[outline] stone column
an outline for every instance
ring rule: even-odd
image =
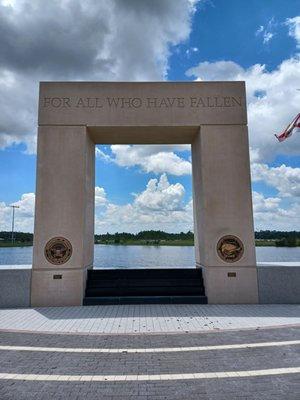
[[[248,138],[247,127],[242,125],[207,125],[201,127],[192,145],[192,149],[195,232],[198,236],[195,247],[197,267],[203,267],[205,287],[209,303],[258,303],[258,293],[252,203]]]
[[[94,235],[94,165],[95,147],[84,126],[39,126],[38,139],[37,181],[36,196],[33,261],[31,291],[31,306],[62,306],[81,305],[84,295],[86,271],[93,263]]]

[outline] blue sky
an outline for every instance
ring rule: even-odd
[[[40,0],[33,0],[30,7],[22,0],[0,0],[0,17],[6,32],[0,39],[1,56],[0,61],[0,219],[0,230],[9,229],[11,217],[10,204],[18,204],[16,229],[32,231],[33,227],[35,180],[37,99],[38,80],[129,80],[133,81],[162,80],[246,80],[247,92],[254,215],[256,229],[269,229],[300,230],[300,132],[296,132],[286,142],[278,143],[273,133],[279,133],[300,110],[300,55],[300,0],[254,0],[250,1],[232,0],[169,0],[137,1],[133,0],[91,1],[63,0],[46,3]],[[137,231],[144,229],[162,229],[175,232],[193,228],[190,159],[189,146],[99,146],[96,155],[96,232]]]

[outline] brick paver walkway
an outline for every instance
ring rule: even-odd
[[[300,326],[280,328],[214,332],[167,334],[93,335],[2,332],[0,336],[0,400],[64,400],[69,399],[100,400],[160,400],[164,399],[183,400],[300,400]]]
[[[15,330],[43,332],[86,333],[97,333],[108,334],[182,332],[211,331],[230,329],[246,329],[300,324],[300,305],[125,305],[109,306],[74,307],[23,309],[0,309],[0,330]]]

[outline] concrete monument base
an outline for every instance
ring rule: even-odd
[[[257,267],[221,267],[209,267],[207,268],[203,267],[204,283],[206,292],[210,294],[209,299],[209,304],[254,304],[258,303],[258,294],[257,271]]]
[[[86,277],[86,270],[81,269],[75,270],[59,269],[55,269],[50,271],[38,270],[32,270],[31,305],[35,307],[64,306],[77,306],[82,305],[82,300],[84,296]]]

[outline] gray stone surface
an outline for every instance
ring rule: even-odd
[[[262,264],[258,265],[258,274],[259,296],[259,302],[262,304],[300,304],[300,261],[297,266],[295,265],[287,266],[289,265],[280,266],[279,263],[273,264]]]
[[[33,253],[33,267],[31,289],[31,305],[36,306],[65,306],[82,305],[82,300],[84,296],[86,269],[93,264],[94,236],[94,169],[95,146],[86,133],[86,128],[78,126],[61,127],[45,126],[39,127],[38,136],[37,179],[35,209],[35,219]],[[44,255],[44,250],[47,242],[54,237],[65,237],[71,244],[73,249],[70,259],[64,263],[55,265],[49,262]],[[61,275],[61,279],[55,279],[54,275]]]
[[[53,307],[18,309],[0,309],[0,330],[9,330],[39,332],[52,332],[102,334],[163,333],[195,332],[240,329],[249,329],[300,324],[300,305],[291,304],[275,305],[271,304],[261,305],[211,305],[189,304],[158,304],[142,305],[122,305],[74,307]]]
[[[292,368],[299,365],[299,345],[293,343],[284,346],[264,347],[253,349],[212,350],[207,352],[191,351],[184,352],[134,353],[101,354],[93,353],[81,354],[46,351],[0,351],[0,373],[13,374],[45,374],[55,380],[51,381],[0,380],[0,398],[4,400],[57,400],[76,399],[94,400],[98,399],[117,400],[158,400],[163,399],[188,400],[298,400],[300,396],[299,374],[294,374],[238,377],[222,379],[193,379],[186,381],[180,378],[184,371],[190,373],[228,371],[247,371],[280,368]],[[287,341],[299,339],[299,328],[276,329],[211,333],[193,334],[151,335],[60,335],[0,333],[0,345],[11,345],[67,347],[117,348],[126,346],[135,348],[191,346],[216,345]],[[131,381],[100,382],[60,381],[61,376],[81,376],[108,373],[116,377],[129,374],[137,375],[144,374],[176,374],[177,378],[171,381],[163,379],[156,381],[141,381],[137,378]]]
[[[0,269],[0,308],[26,307],[30,307],[30,291],[31,269],[24,267],[21,270],[20,265],[18,269]]]

